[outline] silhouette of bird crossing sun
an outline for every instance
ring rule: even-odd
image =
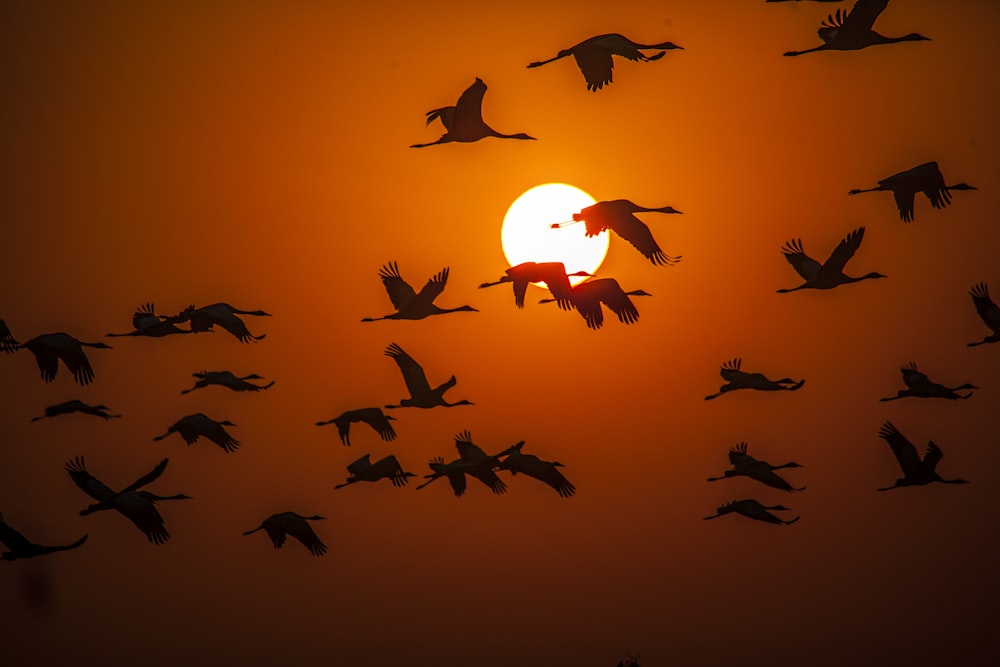
[[[937,163],[932,161],[895,174],[879,181],[877,187],[866,189],[853,189],[848,192],[849,195],[878,191],[891,191],[901,218],[904,222],[914,221],[914,197],[917,192],[922,192],[928,199],[934,209],[946,208],[951,202],[951,190],[969,191],[978,189],[965,183],[946,185]]]
[[[634,296],[653,296],[641,289],[625,292],[614,278],[602,278],[588,281],[571,288],[569,295],[569,301],[585,321],[588,328],[596,330],[603,326],[604,318],[602,304],[614,312],[622,324],[631,324],[637,322],[639,318],[638,310],[629,297]],[[559,302],[556,298],[540,299],[539,303]]]
[[[496,131],[484,122],[482,116],[482,102],[488,86],[478,77],[460,96],[456,105],[435,109],[426,113],[426,125],[439,118],[447,131],[437,141],[421,144],[412,144],[410,148],[421,148],[451,142],[474,142],[487,137],[495,137],[505,139],[534,140],[536,139],[524,133],[502,134]]]
[[[876,45],[908,41],[925,41],[930,39],[917,33],[910,33],[900,37],[887,37],[873,30],[873,23],[888,5],[888,0],[857,0],[850,11],[838,9],[835,14],[830,14],[822,24],[817,33],[823,43],[816,47],[799,51],[789,51],[784,53],[785,56],[796,56],[812,52],[826,50],[856,50]]]
[[[835,248],[825,262],[821,264],[804,253],[801,239],[791,239],[782,248],[782,252],[788,262],[806,282],[794,288],[777,290],[778,293],[786,293],[804,289],[831,289],[841,285],[857,282],[868,279],[883,278],[887,276],[876,272],[871,272],[859,277],[846,276],[843,272],[844,266],[855,254],[863,239],[865,228],[860,227],[847,235]]]
[[[587,83],[587,90],[595,92],[612,82],[612,75],[614,64],[612,56],[618,56],[633,61],[650,62],[662,58],[667,50],[680,49],[684,48],[669,41],[650,45],[637,43],[617,33],[611,33],[591,37],[567,49],[560,50],[556,56],[547,60],[531,62],[527,67],[536,68],[568,56],[573,56]],[[642,50],[665,49],[651,56],[645,55]]]
[[[395,262],[391,262],[379,269],[379,276],[396,312],[377,318],[364,317],[361,322],[368,322],[386,319],[405,320],[419,320],[430,316],[456,312],[479,312],[474,308],[468,305],[443,310],[432,302],[444,291],[449,275],[449,267],[444,268],[427,281],[418,294],[401,276]]]
[[[655,240],[647,225],[633,214],[640,212],[657,212],[667,214],[679,214],[683,213],[669,206],[657,208],[650,208],[639,206],[628,200],[621,199],[598,202],[572,215],[572,221],[551,224],[553,229],[584,221],[586,237],[593,237],[606,230],[612,230],[620,237],[627,241],[654,265],[673,265],[680,261],[681,256],[673,257],[665,254]]]
[[[525,297],[529,283],[544,283],[562,309],[568,309],[572,307],[570,300],[571,285],[569,280],[569,276],[593,276],[585,270],[567,274],[565,266],[562,262],[534,262],[528,261],[511,267],[505,270],[505,275],[493,282],[486,282],[479,285],[479,290],[505,283],[512,283],[515,300],[515,305],[520,309],[524,308]]]

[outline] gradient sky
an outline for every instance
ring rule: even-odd
[[[673,0],[669,2],[342,3],[300,2],[4,3],[0,10],[0,221],[0,314],[20,340],[55,330],[115,346],[90,352],[96,381],[80,388],[65,370],[45,385],[28,351],[0,357],[0,512],[31,540],[57,544],[90,533],[82,549],[0,566],[4,665],[62,664],[74,659],[149,665],[280,664],[602,667],[639,652],[643,665],[984,665],[999,608],[997,506],[1000,346],[965,347],[987,333],[967,292],[986,280],[1000,299],[997,43],[1000,4],[983,1],[894,0],[875,26],[887,36],[919,31],[933,40],[784,59],[783,51],[814,47],[820,20],[843,3]],[[684,216],[645,216],[665,253],[684,256],[676,267],[654,267],[616,238],[600,274],[654,294],[638,300],[640,322],[590,331],[579,316],[536,304],[538,289],[519,312],[508,288],[476,289],[506,269],[499,239],[505,208],[527,188],[550,181],[573,183],[598,198],[677,207]],[[441,481],[419,492],[382,482],[333,491],[354,458],[395,454],[406,469],[422,475],[431,456],[455,457],[453,436],[466,428],[489,453],[524,439],[526,452],[561,461],[578,494],[566,500],[535,480],[516,477],[501,497],[476,484],[460,499]],[[405,386],[384,348],[393,341],[422,363],[432,384],[457,375],[450,397],[474,400],[475,407],[398,411],[394,443],[358,428],[349,449],[317,422],[351,408],[398,402]],[[167,456],[171,465],[149,490],[195,498],[161,506],[172,540],[154,547],[120,515],[77,516],[89,502],[63,469],[78,454],[105,483],[121,487]],[[246,321],[265,340],[245,346],[224,333],[152,339],[102,337],[129,328],[132,311],[149,300],[163,313],[221,301],[275,315]],[[605,31],[684,46],[654,63],[616,62],[613,85],[591,94],[569,59],[531,70],[525,65]],[[495,140],[410,149],[442,132],[423,124],[425,111],[451,104],[478,75],[487,83],[484,119],[500,132],[528,132],[537,142]],[[800,282],[779,249],[793,237],[819,260],[859,225],[868,231],[847,272],[889,276],[824,292],[774,293]],[[977,185],[940,212],[918,197],[915,222],[901,223],[888,193],[845,195],[929,159],[938,161],[947,180]],[[452,272],[439,304],[480,309],[416,322],[359,322],[392,310],[376,272],[391,260],[416,287],[446,265]],[[938,472],[973,482],[875,493],[900,475],[878,428],[889,419],[919,447],[932,438],[945,452]],[[726,450],[741,440],[760,458],[804,464],[786,477],[807,491],[786,495],[745,479],[705,482],[727,468]],[[330,553],[317,559],[293,541],[277,552],[262,535],[240,536],[271,513],[287,510],[329,517],[314,526]],[[199,411],[235,422],[239,451],[154,437],[183,415]],[[718,366],[735,356],[751,371],[807,379],[797,393],[740,392],[705,402],[721,383]],[[940,383],[981,386],[968,401],[877,401],[903,387],[898,368],[911,360]],[[744,497],[788,505],[802,521],[780,528],[732,516],[703,521],[721,503]],[[180,396],[200,369],[257,373],[277,382],[269,391],[245,396],[214,388]],[[76,397],[125,415],[109,423],[77,414],[31,423],[46,405]],[[52,592],[48,604],[26,605],[23,590],[30,584]]]

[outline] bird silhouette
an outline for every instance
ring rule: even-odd
[[[168,335],[198,333],[191,329],[182,329],[176,326],[176,320],[171,317],[163,317],[156,315],[153,303],[146,303],[138,308],[132,316],[133,331],[124,333],[108,333],[106,337],[143,336],[150,337],[163,337]]]
[[[657,208],[640,207],[627,199],[598,202],[572,215],[572,220],[550,225],[553,229],[584,221],[587,237],[595,236],[606,230],[612,230],[620,237],[626,240],[654,265],[673,265],[680,261],[681,256],[673,257],[665,254],[655,240],[647,225],[633,214],[640,212],[656,212],[668,214],[679,214],[683,213],[669,206]]]
[[[201,388],[213,385],[224,387],[236,392],[251,391],[256,392],[267,389],[273,385],[274,381],[260,386],[247,381],[255,379],[265,379],[257,374],[251,374],[243,376],[238,376],[227,370],[225,371],[201,371],[193,373],[192,377],[197,378],[195,385],[188,389],[182,390],[180,394],[186,394]]]
[[[385,408],[393,409],[403,407],[431,408],[436,407],[452,407],[462,405],[474,405],[469,401],[464,399],[453,403],[446,402],[442,395],[458,383],[453,374],[449,380],[431,389],[423,369],[419,364],[396,343],[392,343],[385,349],[385,355],[390,356],[397,363],[411,397],[401,399],[399,405],[386,405]]]
[[[444,291],[449,275],[449,267],[444,268],[427,281],[418,293],[400,276],[396,262],[391,262],[379,269],[379,275],[396,312],[377,318],[362,318],[362,323],[386,319],[405,320],[419,320],[434,315],[465,311],[479,312],[474,308],[467,305],[449,309],[442,309],[432,302]]]
[[[199,412],[183,417],[168,428],[166,432],[153,438],[157,441],[164,439],[173,433],[179,433],[189,446],[203,436],[210,440],[228,453],[235,452],[241,443],[236,440],[225,430],[224,426],[237,426],[228,420],[217,421],[210,418],[204,414]]]
[[[461,94],[456,105],[432,110],[426,113],[426,125],[439,118],[447,131],[438,140],[428,143],[411,145],[410,148],[421,148],[451,142],[474,142],[487,137],[495,137],[505,139],[535,140],[535,138],[523,133],[511,134],[510,135],[498,133],[484,122],[482,116],[482,102],[488,86],[479,77]]]
[[[797,463],[793,462],[777,465],[773,465],[765,461],[757,459],[747,453],[747,445],[744,441],[730,449],[728,456],[729,460],[733,467],[725,471],[722,477],[710,477],[706,481],[715,481],[740,476],[745,476],[760,482],[768,486],[786,491],[802,491],[806,487],[793,487],[784,479],[773,471],[779,469],[804,467]]]
[[[914,218],[914,197],[917,192],[922,192],[928,199],[934,209],[942,209],[951,203],[951,190],[969,191],[978,189],[963,182],[953,185],[946,185],[937,163],[932,161],[892,175],[878,182],[878,187],[866,189],[853,189],[848,192],[849,195],[878,191],[891,191],[901,218],[904,222],[911,222]]]
[[[567,309],[572,307],[569,296],[571,291],[570,276],[593,276],[585,271],[579,271],[567,274],[565,266],[562,262],[536,262],[528,261],[511,267],[505,270],[505,275],[493,282],[486,282],[479,285],[480,290],[486,288],[505,283],[512,283],[515,300],[515,305],[519,308],[524,308],[527,288],[530,283],[544,283],[562,309]]]
[[[804,289],[831,289],[840,285],[857,282],[868,279],[883,278],[887,276],[876,272],[871,272],[860,277],[851,277],[844,274],[842,269],[853,256],[861,244],[865,230],[864,226],[854,230],[841,240],[827,259],[822,265],[803,251],[801,239],[792,239],[781,248],[786,260],[806,282],[794,288],[777,290],[778,293],[786,293]]]
[[[704,400],[711,400],[725,393],[741,389],[752,389],[766,391],[784,390],[793,391],[798,389],[804,384],[805,380],[795,381],[789,378],[773,381],[760,373],[749,373],[741,371],[741,358],[736,358],[723,364],[719,373],[728,383],[721,386],[718,393],[706,396]]]
[[[337,427],[339,436],[345,446],[351,446],[349,435],[351,424],[357,422],[365,423],[374,429],[384,441],[391,441],[395,439],[396,433],[393,427],[389,422],[396,418],[384,414],[381,408],[375,407],[371,407],[345,411],[335,418],[325,421],[316,422],[316,426],[322,426],[334,423]]]
[[[275,549],[280,549],[289,534],[300,542],[315,556],[321,556],[327,551],[327,547],[316,535],[308,521],[321,520],[326,518],[318,515],[308,516],[303,516],[293,512],[275,513],[263,521],[259,527],[242,533],[245,536],[250,535],[260,530],[264,530],[272,542]]]
[[[458,459],[445,463],[443,457],[435,457],[428,463],[433,473],[423,476],[428,480],[415,487],[419,490],[436,480],[443,477],[447,478],[456,497],[462,496],[466,489],[466,475],[472,476],[491,489],[494,494],[503,494],[507,488],[505,483],[493,472],[500,464],[499,457],[504,455],[508,450],[489,456],[477,445],[472,442],[470,431],[464,431],[455,436],[455,444],[459,454]]]
[[[96,405],[90,405],[79,400],[71,400],[46,407],[43,415],[31,419],[32,422],[38,421],[42,419],[78,412],[95,416],[108,420],[115,418],[120,418],[122,414],[110,414],[107,412],[110,408],[102,404]]]
[[[669,41],[650,45],[637,43],[617,33],[594,36],[567,49],[562,50],[554,57],[547,60],[532,62],[526,67],[536,68],[568,56],[573,56],[586,81],[588,91],[596,91],[611,83],[614,64],[612,56],[618,56],[633,61],[650,62],[661,58],[666,54],[663,50],[651,56],[644,55],[643,50],[662,49],[668,50],[684,48]]]
[[[78,548],[88,539],[87,533],[71,544],[50,546],[37,544],[28,540],[18,531],[9,525],[0,513],[0,541],[8,550],[0,554],[0,559],[10,561],[35,557]]]
[[[981,282],[971,288],[970,293],[977,312],[982,321],[992,330],[991,334],[986,336],[980,341],[967,343],[969,347],[977,346],[982,344],[1000,342],[1000,307],[991,299],[987,283]]]
[[[406,485],[411,477],[416,477],[413,473],[405,472],[394,455],[385,456],[372,464],[369,453],[365,455],[348,465],[347,469],[350,474],[346,481],[333,487],[337,489],[362,481],[373,482],[383,479],[389,479],[395,487],[401,487]]]
[[[795,56],[822,50],[856,50],[876,45],[908,41],[925,41],[930,39],[914,32],[900,37],[887,37],[871,29],[875,21],[888,5],[888,0],[857,0],[849,12],[840,9],[834,14],[830,14],[819,29],[818,34],[823,43],[816,47],[800,51],[789,51],[784,53],[785,56]]]
[[[901,487],[924,485],[934,482],[939,482],[951,484],[964,484],[969,482],[963,479],[942,479],[935,470],[943,455],[940,449],[933,441],[929,441],[922,460],[917,453],[915,446],[903,436],[891,422],[886,421],[879,431],[879,437],[885,440],[889,445],[903,473],[903,477],[896,480],[892,486],[880,488],[877,491],[885,491]]]
[[[498,470],[505,470],[510,471],[512,475],[523,474],[543,482],[551,487],[562,497],[571,497],[576,490],[573,484],[568,481],[558,469],[564,465],[559,462],[543,460],[534,455],[521,453],[525,441],[520,441],[500,454],[506,457],[498,464]]]
[[[639,659],[639,655],[626,654],[626,659],[617,663],[617,667],[640,667]]]
[[[170,537],[162,518],[155,506],[158,501],[191,499],[186,495],[161,496],[140,489],[158,478],[167,467],[168,459],[164,459],[152,470],[139,478],[131,484],[116,492],[88,472],[83,457],[78,456],[66,464],[66,469],[74,483],[86,493],[98,502],[90,505],[79,513],[82,517],[98,511],[114,510],[126,517],[154,544],[164,544]]]
[[[703,517],[705,519],[713,519],[731,513],[736,513],[752,519],[774,524],[787,525],[795,523],[801,517],[796,517],[790,520],[783,520],[773,514],[769,510],[789,511],[791,509],[782,505],[766,506],[754,499],[743,499],[730,502],[718,507],[715,515]]]
[[[8,326],[4,320],[0,319],[0,350],[5,352],[12,353],[20,348],[20,344],[13,336]]]
[[[109,349],[112,347],[102,342],[92,343],[81,341],[66,333],[56,332],[37,336],[18,346],[33,353],[43,381],[52,382],[58,373],[58,361],[61,360],[73,375],[76,382],[81,385],[87,385],[94,380],[94,372],[82,347]]]
[[[978,389],[975,385],[966,383],[956,387],[949,388],[930,380],[927,375],[919,371],[915,363],[909,362],[900,369],[906,388],[898,390],[896,396],[881,398],[880,401],[889,401],[908,397],[956,399],[969,399],[973,392],[961,396],[958,391],[966,389]]]
[[[238,339],[240,342],[247,343],[265,338],[266,334],[255,336],[251,334],[243,321],[238,315],[272,316],[263,310],[246,310],[238,309],[226,303],[217,303],[197,308],[192,305],[176,315],[168,317],[159,316],[163,319],[179,323],[187,321],[193,332],[211,331],[217,324]]]
[[[584,282],[570,289],[569,300],[586,322],[588,328],[596,330],[603,326],[604,318],[602,303],[616,314],[622,324],[631,324],[639,320],[639,313],[629,296],[653,296],[641,289],[625,292],[614,278],[602,278]],[[551,303],[558,299],[541,299],[538,303]]]

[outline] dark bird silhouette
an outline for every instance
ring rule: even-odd
[[[384,441],[391,441],[395,439],[396,433],[393,427],[389,422],[396,418],[384,414],[381,408],[375,407],[347,410],[331,420],[316,422],[316,426],[322,426],[334,423],[337,427],[339,436],[345,446],[350,446],[349,432],[351,424],[357,422],[365,423],[374,429]]]
[[[263,310],[246,310],[238,309],[226,303],[217,303],[197,308],[192,305],[177,315],[166,318],[162,316],[160,318],[179,323],[187,321],[193,332],[211,331],[216,324],[224,329],[243,343],[260,340],[266,337],[266,334],[255,336],[251,334],[243,321],[238,315],[272,316]]]
[[[919,371],[915,363],[910,362],[900,369],[906,388],[897,391],[897,396],[881,398],[880,401],[889,401],[907,397],[934,398],[941,398],[953,400],[960,399],[969,399],[973,392],[961,396],[958,391],[966,389],[978,389],[975,385],[966,383],[956,387],[949,388],[930,380],[927,375]]]
[[[260,530],[264,530],[272,542],[275,549],[280,549],[289,534],[300,542],[315,556],[321,556],[327,551],[327,547],[317,536],[307,521],[322,520],[326,518],[318,515],[308,516],[303,516],[293,512],[275,513],[264,520],[260,526],[252,530],[244,532],[244,536],[252,534]]]
[[[795,381],[789,378],[773,381],[760,373],[748,373],[741,371],[741,358],[736,358],[723,364],[719,373],[728,383],[721,386],[718,393],[706,396],[704,400],[711,400],[725,393],[741,389],[752,389],[766,391],[784,390],[793,391],[798,389],[804,384],[805,380]]]
[[[419,320],[434,315],[465,311],[479,312],[474,308],[467,305],[449,309],[442,309],[432,302],[444,291],[449,275],[449,268],[445,267],[425,283],[418,294],[400,275],[396,263],[391,262],[379,269],[379,275],[396,312],[379,318],[362,318],[362,323],[386,319],[405,320]]]
[[[879,488],[878,491],[890,490],[898,487],[924,485],[934,482],[939,482],[951,484],[964,484],[969,482],[963,479],[942,479],[935,470],[938,463],[943,457],[941,450],[933,441],[929,441],[923,459],[918,455],[915,446],[903,436],[893,424],[887,421],[880,429],[879,436],[888,443],[903,473],[903,477],[896,480],[892,486]]]
[[[529,283],[544,283],[562,309],[572,308],[569,297],[571,289],[569,276],[593,276],[585,270],[567,274],[565,266],[562,262],[532,262],[528,261],[511,267],[505,271],[505,275],[494,282],[486,282],[479,285],[480,289],[486,288],[505,283],[511,283],[514,291],[515,305],[519,308],[524,308],[524,301]]]
[[[101,342],[93,343],[84,342],[62,332],[39,335],[21,344],[19,348],[28,349],[35,357],[43,381],[52,382],[57,374],[60,359],[73,375],[76,382],[81,385],[86,385],[93,381],[94,373],[83,347],[103,349],[111,349],[111,346]]]
[[[589,329],[599,329],[603,326],[604,318],[602,303],[617,315],[620,322],[624,324],[631,324],[639,320],[639,313],[629,296],[653,296],[641,289],[625,292],[614,278],[603,278],[584,282],[570,289],[569,301],[584,319]],[[550,303],[558,299],[543,299],[538,303]]]
[[[494,471],[500,464],[499,457],[505,454],[508,450],[489,456],[477,445],[472,442],[470,431],[465,431],[455,436],[455,442],[459,455],[458,459],[445,463],[443,457],[434,457],[429,463],[432,473],[423,477],[429,480],[415,487],[419,490],[441,477],[447,477],[456,497],[462,496],[466,489],[466,475],[474,477],[491,489],[494,494],[503,494],[507,487]]]
[[[778,293],[786,293],[804,289],[831,289],[840,285],[857,282],[867,279],[882,278],[887,276],[876,272],[871,272],[860,277],[851,277],[844,274],[842,269],[853,256],[861,244],[865,230],[863,226],[849,233],[835,248],[827,259],[822,265],[803,251],[801,239],[792,239],[781,248],[786,260],[806,282],[794,288],[777,290]]]
[[[966,344],[970,347],[988,343],[994,343],[1000,341],[1000,307],[991,299],[987,283],[981,282],[971,288],[970,293],[977,312],[982,321],[992,330],[991,334],[976,342]]]
[[[49,546],[36,544],[28,540],[19,532],[8,524],[0,513],[0,542],[9,550],[0,554],[0,559],[10,561],[21,559],[32,558],[57,552],[74,549],[82,545],[88,538],[87,533],[72,544]]]
[[[168,335],[197,333],[199,332],[189,329],[182,329],[176,326],[176,320],[172,317],[162,317],[155,314],[154,303],[146,303],[138,308],[132,316],[133,331],[124,333],[108,333],[105,337],[141,336],[152,337],[163,337]]]
[[[905,223],[914,220],[914,197],[917,192],[921,192],[928,198],[933,208],[940,209],[949,205],[951,201],[950,190],[968,191],[978,189],[963,182],[947,186],[936,162],[931,161],[893,175],[879,181],[877,187],[866,189],[853,189],[848,192],[849,195],[878,191],[891,191],[901,218]]]
[[[174,433],[179,433],[189,446],[203,436],[210,440],[228,453],[235,452],[241,443],[236,440],[225,430],[224,426],[237,426],[228,420],[216,421],[199,412],[183,417],[168,428],[165,433],[154,437],[153,440],[159,441]]]
[[[115,510],[127,518],[146,535],[151,544],[164,544],[170,537],[162,518],[155,506],[158,501],[191,499],[186,495],[161,496],[140,489],[158,478],[167,467],[168,459],[164,459],[152,470],[117,492],[107,486],[87,471],[83,457],[78,457],[66,464],[66,469],[74,483],[86,493],[98,502],[90,505],[79,513],[82,517],[102,510]]]
[[[777,465],[773,465],[765,461],[757,459],[747,453],[747,445],[744,441],[730,449],[728,456],[729,460],[733,467],[725,471],[722,477],[710,477],[706,481],[715,481],[740,476],[745,476],[760,482],[768,486],[786,491],[802,491],[807,487],[793,487],[784,479],[773,471],[779,469],[804,467],[797,463],[793,462]]]
[[[567,480],[557,468],[564,466],[560,462],[543,460],[534,455],[521,453],[525,441],[520,441],[500,454],[506,457],[498,464],[498,470],[505,470],[510,471],[512,475],[523,474],[543,482],[551,487],[562,497],[571,497],[575,492],[575,486]]]
[[[908,41],[925,41],[930,39],[914,32],[900,37],[887,37],[873,30],[872,27],[875,21],[888,5],[888,0],[857,0],[849,12],[840,9],[834,14],[830,14],[819,29],[817,34],[824,43],[816,47],[800,51],[789,51],[784,53],[785,56],[795,56],[822,50],[856,50],[876,45]]]
[[[251,391],[256,392],[267,389],[273,385],[274,381],[260,386],[247,381],[256,379],[261,380],[265,378],[256,374],[251,374],[243,376],[238,376],[227,370],[225,371],[198,371],[191,376],[198,379],[192,388],[182,390],[180,394],[186,394],[198,389],[213,385],[224,387],[236,392]]]
[[[20,344],[13,336],[10,330],[4,320],[0,319],[0,350],[5,352],[12,353],[20,348]]]
[[[390,356],[397,363],[411,397],[401,399],[399,405],[386,405],[385,407],[391,409],[403,407],[431,408],[440,406],[445,407],[452,407],[462,405],[474,405],[469,401],[464,399],[453,403],[446,402],[442,395],[457,384],[455,376],[451,376],[449,380],[432,389],[427,380],[423,368],[396,343],[392,343],[386,348],[385,355]]]
[[[366,454],[346,467],[350,474],[345,482],[334,486],[335,490],[362,481],[373,482],[383,479],[389,479],[395,487],[401,487],[406,485],[411,477],[416,477],[414,473],[404,472],[395,456],[391,455],[384,457],[372,464],[370,454]]]
[[[474,142],[487,137],[495,137],[505,139],[535,140],[535,138],[523,133],[511,134],[502,134],[495,131],[482,120],[482,102],[488,86],[478,77],[460,96],[456,105],[432,110],[426,113],[426,125],[439,118],[447,131],[436,141],[423,144],[414,144],[409,147],[419,148],[451,142]]]
[[[633,61],[650,62],[662,58],[665,54],[664,50],[650,56],[644,55],[643,50],[662,49],[669,50],[684,48],[669,41],[650,45],[636,43],[620,34],[612,33],[592,37],[572,47],[559,51],[556,56],[547,60],[532,62],[526,67],[535,68],[568,56],[573,56],[586,81],[588,91],[596,91],[611,83],[614,64],[612,56],[618,56]]]
[[[795,1],[797,2],[802,0],[765,0],[765,2],[770,3],[782,2]],[[833,2],[840,2],[844,0],[811,0],[809,1],[830,3]]]
[[[778,510],[787,511],[791,509],[782,505],[766,506],[753,499],[743,499],[730,502],[718,507],[715,515],[703,517],[705,519],[713,519],[731,513],[737,513],[749,518],[774,524],[787,525],[797,522],[800,517],[796,517],[790,520],[783,520],[773,514],[768,510]]]
[[[655,240],[647,225],[633,214],[640,212],[656,212],[668,214],[679,214],[683,213],[669,206],[657,208],[640,207],[627,199],[598,202],[572,215],[572,221],[551,224],[551,228],[558,228],[581,221],[585,223],[586,236],[590,237],[595,236],[606,230],[612,230],[620,237],[627,241],[654,265],[673,265],[680,261],[681,256],[673,257],[665,254]]]
[[[32,418],[32,422],[51,417],[78,412],[95,416],[108,420],[115,418],[120,418],[122,414],[110,414],[107,412],[110,408],[102,404],[93,406],[78,400],[71,400],[46,407],[43,415]]]
[[[639,655],[626,654],[626,660],[620,661],[617,663],[617,667],[640,667],[639,659]]]

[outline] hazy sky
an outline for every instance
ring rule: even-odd
[[[786,58],[781,53],[816,46],[820,20],[844,3],[674,0],[667,2],[344,3],[288,2],[4,3],[0,11],[0,221],[0,315],[20,340],[56,330],[115,348],[89,351],[96,381],[81,388],[64,369],[45,385],[29,351],[0,356],[0,512],[31,540],[55,544],[91,535],[80,550],[0,565],[3,665],[46,665],[102,659],[105,664],[267,664],[611,667],[629,651],[654,665],[986,665],[999,600],[997,506],[1000,346],[965,347],[987,333],[967,292],[985,280],[1000,299],[997,40],[1000,5],[984,1],[894,0],[875,25],[886,36],[918,32],[933,40]],[[641,320],[590,331],[579,316],[535,303],[547,293],[534,289],[520,312],[508,288],[476,289],[505,270],[499,227],[509,204],[530,186],[568,182],[596,197],[678,208],[683,216],[644,216],[667,255],[684,255],[676,267],[655,267],[615,237],[600,274],[654,295],[636,300]],[[423,475],[430,457],[455,458],[454,435],[466,429],[491,454],[523,438],[526,451],[560,463],[578,493],[567,500],[535,480],[503,474],[510,489],[500,497],[476,482],[458,499],[442,481],[419,491],[379,482],[333,491],[353,459],[395,454],[406,470]],[[77,515],[90,502],[63,469],[78,454],[99,479],[120,488],[168,456],[170,466],[149,490],[194,498],[160,505],[172,539],[155,547],[121,515]],[[383,350],[395,341],[423,365],[432,385],[457,375],[449,399],[471,399],[475,406],[397,411],[395,442],[358,427],[348,448],[317,422],[351,408],[396,403],[406,393],[399,371]],[[243,345],[224,332],[159,339],[103,337],[129,328],[132,311],[149,300],[164,314],[219,301],[274,314],[246,321],[261,342]],[[569,58],[532,70],[525,65],[606,31],[685,47],[651,63],[616,62],[613,84],[593,94]],[[867,230],[847,272],[888,275],[828,292],[774,293],[801,282],[779,250],[792,237],[820,261],[851,229]],[[846,192],[933,159],[949,181],[977,185],[940,211],[918,196],[914,223],[901,223],[888,192],[848,197]],[[484,120],[502,133],[527,132],[539,141],[485,141],[410,149],[440,136],[440,124],[424,127],[425,111],[452,104],[477,76],[487,83]],[[359,322],[392,310],[376,272],[391,260],[416,287],[447,265],[451,277],[439,304],[480,309],[416,322]],[[933,439],[945,453],[938,472],[973,482],[876,492],[901,474],[878,429],[888,419],[922,450]],[[803,464],[785,477],[806,491],[789,495],[745,479],[706,482],[728,468],[727,450],[742,440],[759,459]],[[292,540],[277,552],[263,535],[241,536],[270,514],[287,510],[328,517],[313,526],[330,551],[318,559]],[[240,449],[231,455],[203,440],[188,448],[178,436],[152,441],[178,418],[198,411],[233,422]],[[980,386],[969,401],[879,400],[903,387],[898,368],[911,360],[938,382]],[[740,392],[705,401],[722,383],[718,367],[735,356],[748,371],[807,380],[797,392]],[[702,521],[724,502],[746,497],[791,507],[799,523],[777,527],[734,516]],[[238,395],[216,387],[179,395],[203,369],[259,374],[277,383],[264,393]],[[108,422],[77,414],[31,423],[50,404],[77,398],[125,415]]]

